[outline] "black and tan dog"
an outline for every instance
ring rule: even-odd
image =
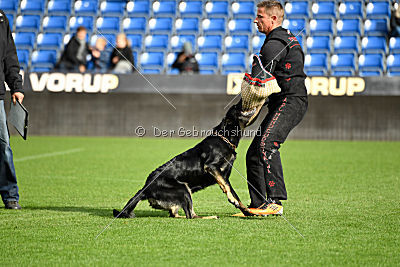
[[[205,219],[218,218],[214,216],[201,217],[196,215],[193,208],[192,194],[211,185],[218,184],[224,193],[227,195],[228,201],[238,208],[246,215],[251,215],[246,207],[242,203],[229,182],[229,178],[236,155],[235,150],[241,137],[241,131],[239,124],[240,108],[233,106],[229,110],[220,124],[213,129],[213,134],[207,137],[201,142],[192,148],[175,157],[158,168],[149,175],[143,188],[136,193],[128,202],[121,212],[114,209],[113,213],[114,217],[125,218],[130,218],[135,217],[133,211],[139,201],[147,199],[153,208],[168,210],[171,217],[179,218],[178,211],[181,207],[185,211],[186,218],[201,218]]]

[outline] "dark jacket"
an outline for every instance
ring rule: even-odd
[[[195,73],[199,72],[199,66],[197,61],[193,55],[188,56],[184,61],[185,62],[178,62],[179,57],[183,54],[185,53],[182,51],[177,55],[176,59],[172,65],[172,68],[179,69],[180,73],[190,73],[195,72]]]
[[[286,96],[290,95],[297,96],[307,96],[307,93],[305,85],[306,74],[304,72],[304,54],[299,43],[293,34],[288,30],[278,26],[267,35],[260,52],[262,56],[263,64],[266,70],[273,74],[277,80],[282,92],[278,94],[274,94],[271,96]]]
[[[11,91],[11,94],[14,94],[15,92],[19,92],[23,93],[22,82],[22,77],[19,73],[20,71],[20,67],[13,38],[12,39],[11,31],[9,27],[9,22],[4,12],[0,9],[0,55],[1,59],[0,70],[0,99],[3,100],[5,96],[6,89],[5,88],[4,82],[6,82]]]
[[[73,36],[68,43],[65,48],[60,60],[59,65],[62,64],[65,68],[70,69],[75,69],[81,65],[82,65],[86,66],[87,60],[86,62],[86,57],[89,52],[90,52],[88,44],[86,42],[86,48],[84,51],[83,56],[83,60],[78,60],[77,55],[80,44],[76,37],[77,36]]]
[[[112,69],[117,65],[112,62],[112,59],[117,56],[119,59],[120,60],[125,60],[127,59],[134,67],[134,60],[133,53],[130,47],[128,46],[126,46],[126,47],[122,49],[118,48],[114,48],[110,57],[110,68]],[[133,67],[133,71],[135,70]]]

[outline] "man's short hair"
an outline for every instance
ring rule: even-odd
[[[76,32],[85,31],[87,32],[87,29],[83,26],[79,26],[76,31]]]
[[[260,1],[257,5],[257,8],[265,8],[266,13],[271,16],[272,15],[276,15],[278,18],[279,22],[282,22],[284,17],[284,11],[283,7],[279,1],[273,0],[265,0],[261,2]]]

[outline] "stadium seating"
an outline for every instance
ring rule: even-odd
[[[176,36],[172,36],[171,39],[171,49],[174,51],[181,51],[184,43],[186,42],[190,42],[192,45],[193,51],[196,46],[195,45],[196,36],[194,35],[178,35]]]
[[[380,70],[372,71],[368,71],[360,70],[359,72],[359,76],[363,77],[370,76],[380,76],[382,75],[382,71]]]
[[[387,71],[391,73],[392,73],[396,72],[400,74],[400,54],[390,54],[387,58]],[[395,75],[398,76],[398,75],[399,74]]]
[[[259,35],[257,35],[252,38],[252,45],[253,53],[259,52],[260,49],[263,44],[265,39],[265,35],[261,36]]]
[[[256,7],[255,8],[255,3],[251,1],[238,1],[240,2],[236,2],[232,3],[231,8],[233,16],[238,18],[243,17],[254,19],[255,15],[255,11]]]
[[[110,34],[102,33],[98,35],[92,35],[92,36],[90,40],[90,44],[91,46],[95,46],[95,44],[98,38],[102,38],[106,39],[106,50],[108,51],[113,49],[113,45],[115,45],[116,41],[116,35],[114,34]]]
[[[33,67],[43,67],[52,68],[56,62],[57,56],[57,51],[55,50],[36,50],[38,51],[33,51],[32,56],[31,63]]]
[[[22,0],[20,4],[21,12],[21,14],[25,15],[26,14],[36,14],[40,15],[44,13],[45,0]]]
[[[70,30],[70,31],[74,33],[79,26],[84,26],[90,33],[93,29],[93,17],[89,16],[81,16],[77,17],[71,17],[69,22]]]
[[[172,18],[153,18],[149,20],[149,29],[151,33],[170,33],[172,29]]]
[[[195,56],[196,60],[197,60],[201,71],[204,70],[211,70],[215,71],[217,70],[219,65],[218,62],[218,53],[214,52],[206,52],[202,53],[197,53]]]
[[[225,28],[226,28],[225,24],[225,19],[223,18],[212,18],[208,19],[205,19],[202,21],[203,33],[225,33]]]
[[[241,72],[244,72],[246,68],[246,55],[245,53],[233,52],[231,53],[226,53],[222,55],[222,66],[223,70],[232,69],[237,70],[241,70]]]
[[[339,70],[337,71],[332,71],[331,74],[333,76],[344,77],[342,76],[349,77],[356,75],[354,74],[356,73],[352,70],[346,71]]]
[[[357,36],[339,36],[335,38],[334,45],[334,51],[337,52],[344,53],[342,52],[358,53],[359,51],[359,41]]]
[[[13,31],[14,25],[14,16],[11,14],[7,14],[6,16],[9,22],[9,26],[11,30],[12,31]]]
[[[234,19],[229,21],[228,26],[230,33],[233,34],[243,33],[244,34],[251,34],[254,26],[253,27],[254,24],[252,19]]]
[[[338,20],[336,24],[337,34],[338,35],[361,35],[361,20],[359,19],[345,19],[341,20]]]
[[[123,29],[125,33],[131,33],[135,32],[142,33],[146,32],[146,29],[147,21],[145,17],[132,17],[128,18],[125,18],[123,21]]]
[[[336,3],[332,1],[319,1],[321,2],[317,2],[313,3],[312,8],[313,17],[316,18],[336,18]]]
[[[331,19],[312,19],[314,20],[310,20],[310,34],[315,35],[332,35],[334,34],[333,25],[333,20]]]
[[[364,71],[375,71],[382,72],[384,63],[383,62],[383,55],[381,54],[363,54],[359,56],[359,72]]]
[[[146,69],[155,69],[162,70],[164,66],[164,53],[162,52],[144,52],[146,53],[142,53],[140,57],[140,62],[141,68]]]
[[[285,28],[289,30],[294,34],[302,33],[306,33],[306,23],[305,19],[285,19],[282,24],[283,28]]]
[[[325,69],[321,70],[310,70],[306,69],[305,71],[306,75],[311,76],[326,76],[327,72]]]
[[[125,3],[122,1],[112,1],[108,0],[108,1],[101,2],[100,7],[101,14],[104,15],[123,16],[124,14],[125,7]]]
[[[26,15],[22,16],[18,16],[16,20],[16,30],[19,31],[33,31],[37,32],[40,28],[40,16],[38,15]]]
[[[361,1],[345,1],[345,2],[339,4],[339,10],[340,18],[355,18],[362,19],[363,17],[363,2]]]
[[[366,17],[369,18],[386,18],[390,17],[390,9],[389,2],[387,1],[374,1],[368,3],[366,9]]]
[[[43,18],[43,31],[50,32],[63,32],[66,30],[67,22],[67,17],[65,16],[49,16]]]
[[[205,10],[208,17],[228,17],[229,13],[228,12],[228,1],[210,1],[212,2],[207,2],[205,6]]]
[[[36,33],[34,32],[17,32],[14,37],[14,41],[17,49],[29,49],[33,48],[35,43]]]
[[[174,1],[156,1],[154,2],[153,3],[153,12],[154,16],[167,16],[174,17],[176,13],[176,2]]]
[[[197,18],[183,18],[181,19],[177,19],[175,22],[175,28],[177,33],[190,33],[197,34],[199,31],[199,19]]]
[[[232,51],[242,51],[247,52],[249,49],[249,39],[248,35],[234,35],[230,36],[227,36],[224,41],[225,45],[225,50],[229,52]]]
[[[127,38],[130,42],[131,46],[132,49],[136,50],[140,50],[142,48],[142,44],[143,36],[140,34],[127,34]]]
[[[119,28],[120,24],[120,20],[119,17],[99,17],[96,22],[96,24],[97,30],[101,32],[102,33],[119,33],[120,29]]]
[[[98,4],[97,0],[78,0],[80,1],[76,1],[74,5],[75,15],[81,16],[82,15],[86,15],[93,16],[97,15],[98,9]]]
[[[59,49],[61,48],[62,40],[63,36],[62,33],[39,33],[37,37],[37,48],[40,49]]]
[[[22,68],[25,70],[26,70],[29,64],[30,52],[31,51],[27,50],[17,49],[17,55],[20,66]]]
[[[18,9],[18,1],[12,0],[4,0],[0,1],[0,9],[4,11],[7,14],[12,13],[16,13]]]
[[[387,52],[387,42],[385,37],[375,36],[369,36],[362,38],[362,52],[368,52],[366,53],[373,52],[377,52],[386,54]]]
[[[203,36],[199,36],[197,42],[199,51],[220,51],[222,48],[222,39],[221,35],[207,35]]]
[[[169,42],[169,38],[168,35],[147,35],[145,39],[145,47],[147,51],[165,51],[168,47]]]
[[[52,0],[48,2],[47,11],[49,15],[70,15],[71,13],[71,1],[69,0]]]
[[[310,52],[325,52],[329,53],[331,49],[331,37],[329,36],[312,36],[307,38],[307,51]]]
[[[367,35],[387,36],[388,33],[389,23],[388,19],[367,19],[364,24],[364,34]]]
[[[179,5],[180,16],[185,17],[191,16],[192,18],[193,16],[197,17],[201,17],[203,9],[203,5],[202,1],[187,1],[185,2],[180,2]]]
[[[287,18],[303,18],[309,17],[309,8],[308,1],[292,1],[294,2],[289,2],[285,4],[285,11]]]
[[[349,72],[354,73],[356,68],[356,58],[355,54],[349,53],[345,53],[347,54],[333,54],[331,57],[331,71],[334,72],[338,73],[340,71],[345,71]]]
[[[400,37],[391,37],[389,41],[389,49],[390,53],[396,53],[400,52]]]
[[[305,70],[308,71],[322,71],[325,73],[327,69],[328,66],[327,61],[327,54],[323,53],[310,53],[305,56]]]
[[[126,9],[129,16],[149,16],[150,12],[150,5],[149,1],[143,0],[141,1],[129,1],[126,6]]]

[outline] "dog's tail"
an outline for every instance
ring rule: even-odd
[[[130,199],[121,212],[115,209],[113,211],[113,216],[116,218],[134,218],[135,216],[134,212],[133,211],[137,204],[142,200],[146,199],[146,197],[143,189],[141,189]]]

